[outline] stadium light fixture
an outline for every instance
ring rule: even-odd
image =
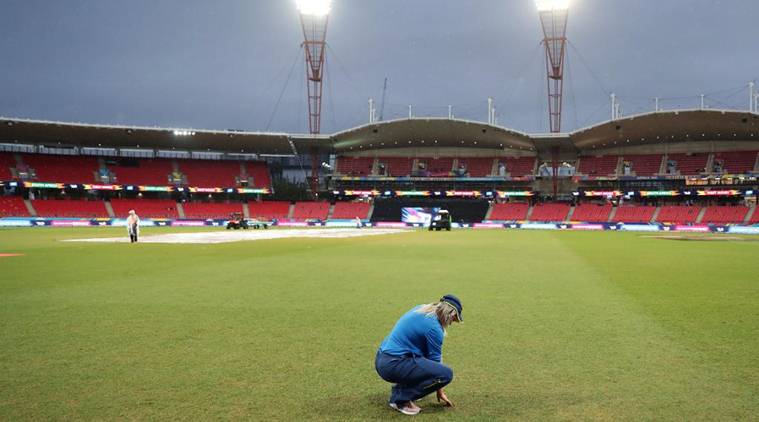
[[[302,15],[306,15],[318,17],[322,17],[328,15],[331,10],[331,0],[296,0],[296,4],[299,11]]]
[[[570,4],[570,0],[536,0],[536,4],[539,12],[540,11],[567,10],[569,9]]]
[[[196,133],[194,131],[184,130],[174,130],[173,133],[176,136],[194,136]]]

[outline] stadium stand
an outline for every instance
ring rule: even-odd
[[[33,200],[32,205],[36,211],[38,216],[42,217],[73,218],[109,218],[105,205],[103,201],[69,200]]]
[[[382,157],[377,160],[382,164],[384,164],[387,175],[396,177],[409,176],[412,170],[412,166],[414,159],[406,157]]]
[[[29,213],[24,203],[22,198],[17,196],[10,196],[4,197],[0,196],[0,217],[28,217]]]
[[[111,204],[116,218],[125,218],[130,210],[134,209],[141,218],[179,218],[176,203],[171,200],[131,199],[112,199]]]
[[[329,212],[330,204],[327,202],[296,202],[293,213],[292,219],[299,221],[312,220],[318,219],[319,220],[326,220]]]
[[[418,165],[424,163],[426,170],[430,176],[437,177],[446,177],[450,176],[453,168],[453,158],[418,158],[417,161]]]
[[[286,201],[267,201],[263,202],[248,202],[249,214],[250,218],[271,219],[283,220],[288,218],[290,203]]]
[[[527,215],[529,208],[529,204],[525,203],[502,203],[500,204],[494,204],[490,216],[490,220],[499,221],[522,221],[527,219]]]
[[[723,165],[722,173],[733,174],[742,174],[752,172],[757,158],[757,151],[744,151],[740,152],[718,152],[714,154],[714,162],[722,161]]]
[[[708,207],[701,222],[705,224],[739,224],[743,222],[750,208],[743,206],[711,206],[713,207]]]
[[[512,177],[521,177],[534,174],[535,169],[536,157],[505,157],[498,160],[500,162],[505,164],[507,173]]]
[[[615,155],[609,155],[607,156],[584,156],[580,157],[579,173],[591,176],[607,177],[616,174],[619,156]]]
[[[697,175],[704,171],[705,171],[709,154],[703,153],[698,153],[694,154],[669,154],[667,158],[668,160],[677,162],[677,169],[681,175]]]
[[[652,176],[659,173],[662,161],[662,154],[657,154],[653,155],[624,155],[623,160],[631,162],[632,170],[636,176]]]
[[[185,218],[190,219],[224,219],[229,218],[231,213],[243,213],[242,203],[201,203],[197,202],[189,203],[190,202],[182,204]]]
[[[78,156],[62,156],[38,154],[24,154],[22,157],[23,163],[35,170],[36,180],[43,182],[74,183],[92,183],[96,181],[96,173],[99,166],[97,161],[94,157]]]
[[[494,158],[459,158],[458,161],[459,165],[464,165],[468,172],[470,177],[486,177],[492,175],[493,171]]]
[[[186,177],[188,186],[205,187],[232,187],[237,186],[236,180],[241,176],[241,172],[240,163],[236,161],[187,160],[177,160],[179,169]]]
[[[249,161],[245,163],[246,172],[253,180],[252,187],[259,188],[270,188],[272,184],[271,180],[271,176],[266,162],[260,161]]]
[[[656,221],[663,223],[686,224],[696,223],[695,222],[700,212],[701,208],[697,206],[662,206]]]
[[[361,202],[336,202],[331,219],[354,219],[357,217],[364,219],[368,218],[368,214],[371,206],[367,203]]]
[[[755,208],[753,214],[748,223],[749,224],[759,224],[759,208]]]
[[[336,173],[351,176],[365,176],[371,174],[374,163],[374,157],[338,157]]]
[[[582,204],[577,206],[571,218],[573,221],[590,222],[607,222],[609,218],[610,213],[613,209],[612,205],[608,204],[601,205],[595,204]]]
[[[118,184],[125,185],[147,185],[164,186],[168,184],[168,175],[173,171],[171,160],[163,159],[120,159],[116,162],[106,164],[107,168],[116,176]]]
[[[529,218],[530,221],[549,222],[555,221],[556,222],[565,221],[571,207],[567,204],[555,203],[546,203],[534,206],[532,213]]]
[[[13,174],[12,176],[11,168],[16,166],[16,162],[14,157],[12,154],[4,153],[0,153],[0,180],[10,180],[14,179]]]
[[[644,206],[624,205],[618,207],[614,218],[614,222],[631,223],[649,223],[655,214],[656,207],[652,206]]]

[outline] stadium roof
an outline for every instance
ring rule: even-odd
[[[323,153],[347,153],[361,151],[406,148],[437,147],[531,151],[558,146],[564,149],[586,150],[627,145],[654,145],[658,143],[727,140],[759,142],[759,115],[745,111],[697,109],[653,112],[636,115],[605,122],[565,134],[530,134],[480,122],[442,118],[424,118],[402,119],[364,125],[330,135],[312,135],[253,132],[230,130],[197,130],[193,129],[103,125],[8,118],[0,118],[0,142],[67,146],[199,150],[279,155],[310,152],[315,149]]]

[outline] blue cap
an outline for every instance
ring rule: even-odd
[[[462,306],[461,302],[457,296],[449,294],[443,296],[440,300],[440,302],[445,302],[453,306],[456,310],[459,321],[463,322],[462,310]]]

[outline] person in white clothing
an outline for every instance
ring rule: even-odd
[[[126,221],[131,243],[134,243],[138,241],[140,219],[134,210],[130,210]]]

